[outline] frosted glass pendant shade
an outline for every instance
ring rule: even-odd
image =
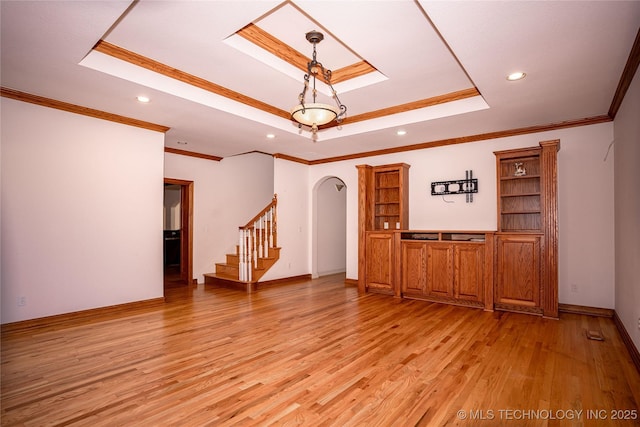
[[[335,107],[327,104],[317,103],[311,103],[303,105],[298,105],[291,110],[291,118],[298,123],[312,127],[324,125],[336,119],[339,113],[338,109]]]

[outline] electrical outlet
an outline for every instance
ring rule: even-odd
[[[638,318],[638,329],[640,329],[640,318]]]
[[[578,292],[578,285],[576,283],[572,283],[570,288],[571,290],[571,292],[576,293]]]
[[[25,296],[21,296],[17,298],[17,306],[21,307],[26,305],[26,298]]]

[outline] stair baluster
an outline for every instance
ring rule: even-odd
[[[239,268],[239,280],[243,281],[245,280],[244,275],[245,268],[244,267],[244,249],[243,242],[244,230],[240,229],[239,230],[238,250]]]
[[[251,229],[247,230],[248,235],[248,239],[249,259],[247,265],[247,281],[251,281],[252,279],[253,267],[253,237]]]
[[[252,262],[254,268],[257,268],[258,253],[257,252],[257,221],[255,221],[252,228],[251,227],[250,231],[252,238],[252,253],[253,257]]]
[[[256,234],[258,237],[258,255],[261,259],[264,256],[263,252],[262,237],[263,217],[262,215],[257,221],[257,225]]]
[[[269,211],[266,211],[262,217],[264,224],[260,230],[261,235],[260,238],[260,242],[263,248],[262,251],[265,257],[269,257],[269,234],[267,228],[269,225]]]
[[[272,206],[269,211],[269,248],[273,248],[274,243],[273,242],[273,223],[274,221],[273,216],[273,212],[274,208]]]

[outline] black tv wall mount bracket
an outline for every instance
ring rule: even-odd
[[[478,193],[478,179],[473,177],[473,171],[468,169],[465,173],[465,179],[433,182],[431,184],[431,195],[435,196],[439,196],[461,194],[465,194],[467,203],[473,202],[473,193]]]

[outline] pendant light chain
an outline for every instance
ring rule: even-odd
[[[331,82],[332,75],[332,71],[325,68],[321,63],[317,61],[317,54],[316,45],[325,38],[322,33],[313,31],[306,34],[307,40],[312,43],[313,47],[312,59],[307,64],[307,72],[304,76],[304,84],[303,89],[298,96],[299,105],[293,108],[291,112],[291,117],[293,121],[297,123],[301,130],[303,125],[310,127],[312,134],[312,139],[315,141],[317,137],[318,126],[327,124],[334,120],[339,124],[343,121],[346,115],[347,107],[341,103],[336,91]],[[329,105],[316,103],[317,96],[316,79],[319,73],[330,88],[332,99],[337,103],[337,108]],[[309,79],[313,77],[313,84],[311,88],[313,103],[305,105],[305,98],[310,85]]]

